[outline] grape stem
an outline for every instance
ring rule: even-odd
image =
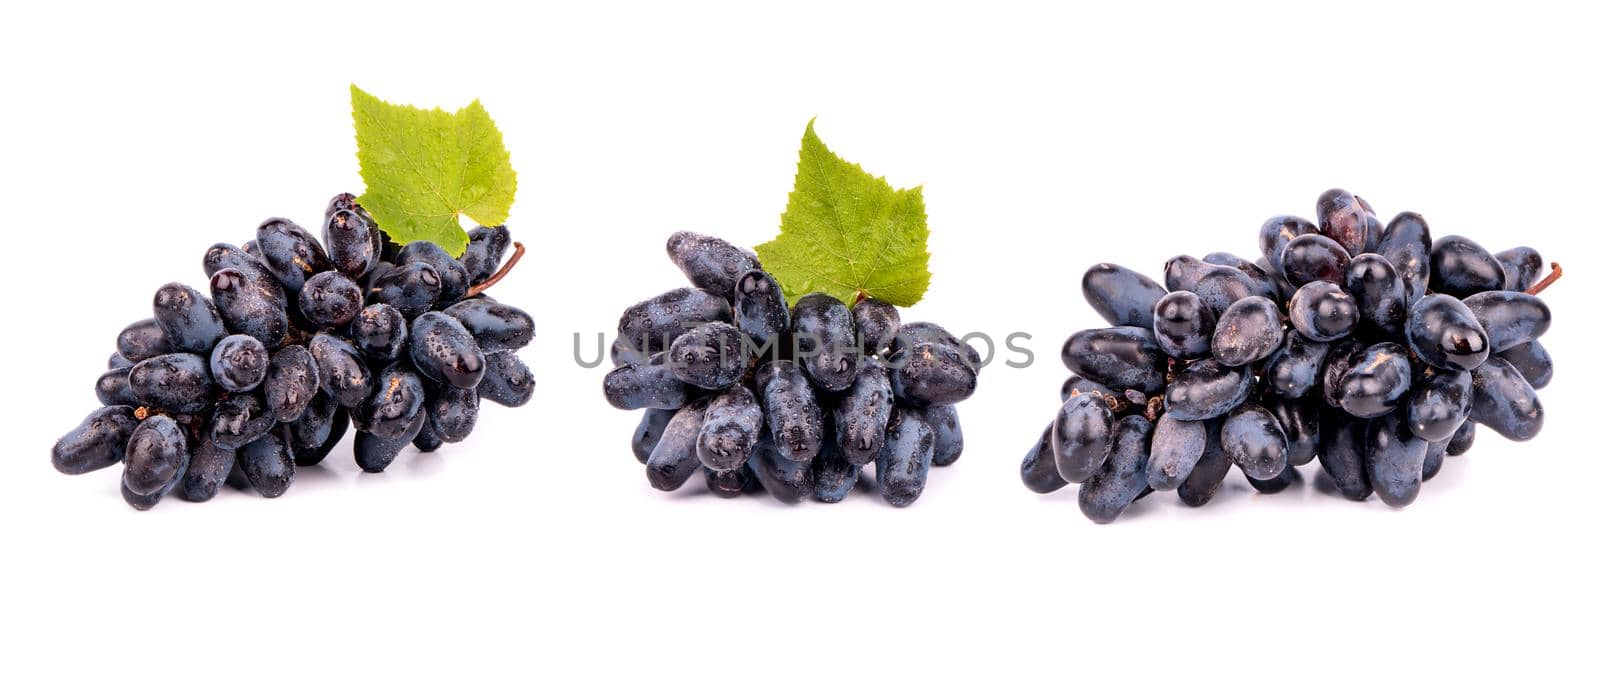
[[[496,284],[508,274],[520,260],[525,252],[525,246],[520,242],[513,242],[514,251],[511,257],[493,274],[479,284],[474,286],[467,291],[465,297],[471,297],[477,296]]]
[[[1533,295],[1537,295],[1554,283],[1564,274],[1560,263],[1551,262],[1551,271],[1547,276],[1527,290],[1526,294]]]

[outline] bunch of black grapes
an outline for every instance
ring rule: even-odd
[[[209,296],[180,282],[163,285],[154,295],[153,316],[125,327],[95,390],[103,405],[54,445],[52,461],[61,473],[80,474],[122,463],[121,494],[131,506],[146,511],[171,492],[188,501],[209,501],[224,483],[276,498],[291,485],[296,467],[318,464],[354,425],[354,459],[364,471],[382,472],[408,443],[426,452],[463,439],[474,429],[481,398],[515,408],[531,398],[534,376],[515,353],[534,337],[534,321],[527,313],[481,294],[515,264],[521,245],[504,268],[498,268],[511,240],[506,227],[477,227],[459,260],[431,242],[394,245],[349,193],[335,196],[325,212],[321,242],[291,220],[269,218],[243,247],[220,243],[206,250],[202,264],[209,280]]]
[[[807,294],[789,308],[780,285],[760,265],[754,254],[716,238],[680,231],[669,238],[666,252],[695,287],[676,289],[629,307],[622,315],[611,354],[615,369],[604,378],[605,398],[620,410],[646,410],[633,437],[633,450],[653,487],[667,492],[679,489],[699,470],[714,494],[730,498],[759,487],[785,504],[812,498],[829,504],[843,500],[855,486],[863,466],[874,464],[878,492],[893,506],[908,506],[921,495],[931,466],[949,466],[961,456],[964,440],[954,405],[974,393],[981,362],[975,350],[932,322],[902,324],[895,306],[866,296],[851,306],[823,293]]]
[[[1086,300],[1112,327],[1081,331],[1068,338],[1061,356],[1073,375],[1063,388],[1061,411],[1022,462],[1022,480],[1040,494],[1079,482],[1079,508],[1095,522],[1110,522],[1136,500],[1152,492],[1173,490],[1191,507],[1206,504],[1235,464],[1262,493],[1280,492],[1298,479],[1297,467],[1318,459],[1340,494],[1358,502],[1375,493],[1389,506],[1407,506],[1448,455],[1466,453],[1480,424],[1516,441],[1532,439],[1543,426],[1543,411],[1535,391],[1551,381],[1552,359],[1537,339],[1550,327],[1551,311],[1536,294],[1561,274],[1559,264],[1542,283],[1543,259],[1525,246],[1494,254],[1463,236],[1432,239],[1428,224],[1417,213],[1402,212],[1384,226],[1364,199],[1334,188],[1317,199],[1317,223],[1289,215],[1270,218],[1259,231],[1260,258],[1253,262],[1225,253],[1171,258],[1162,284],[1121,266],[1101,263],[1087,270],[1082,283]]]

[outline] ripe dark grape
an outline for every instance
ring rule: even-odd
[[[321,463],[343,439],[355,419],[355,463],[365,471],[382,471],[410,445],[428,451],[466,438],[476,427],[480,398],[513,407],[528,403],[535,385],[531,372],[516,352],[534,339],[532,316],[480,294],[502,278],[522,253],[521,245],[503,269],[498,265],[511,239],[505,227],[474,230],[461,260],[431,244],[395,245],[351,195],[342,193],[329,201],[322,228],[323,243],[289,220],[270,218],[243,247],[220,242],[206,249],[201,264],[209,280],[210,298],[178,282],[157,289],[150,318],[130,324],[117,335],[117,348],[96,383],[96,396],[108,404],[60,439],[52,451],[52,463],[63,473],[78,474],[122,463],[121,494],[135,509],[149,510],[171,491],[194,503],[212,499],[224,484],[270,497],[282,494],[292,483],[295,467]]]
[[[758,486],[783,504],[812,500],[829,504],[846,498],[869,465],[876,474],[875,487],[889,505],[907,506],[921,495],[930,467],[953,464],[963,453],[965,440],[953,405],[973,395],[982,361],[977,351],[938,325],[926,322],[903,323],[896,306],[861,293],[847,303],[821,292],[798,295],[791,307],[781,286],[752,253],[713,237],[680,231],[669,238],[665,249],[693,286],[674,289],[628,307],[621,316],[602,388],[608,402],[619,409],[645,409],[630,443],[653,488],[669,491],[682,487],[698,471],[712,495],[732,498]],[[490,352],[490,373],[478,389],[481,396],[494,376],[494,354]]]
[[[1094,265],[1085,272],[1082,281],[1083,294],[1091,306],[1112,326],[1136,326],[1149,329],[1154,326],[1153,315],[1155,305],[1168,291],[1150,278],[1124,267],[1107,263]]]
[[[1084,274],[1084,299],[1114,325],[1073,333],[1063,347],[1063,361],[1074,375],[1062,386],[1059,419],[1023,459],[1020,477],[1029,489],[1044,494],[1080,481],[1079,504],[1095,521],[1109,521],[1145,493],[1176,489],[1181,501],[1195,507],[1210,501],[1235,463],[1258,493],[1290,492],[1303,480],[1296,468],[1316,460],[1338,494],[1360,502],[1375,493],[1388,505],[1403,506],[1416,500],[1421,484],[1442,470],[1445,457],[1467,452],[1481,424],[1516,442],[1532,439],[1543,427],[1544,411],[1535,391],[1552,380],[1552,357],[1538,339],[1550,329],[1551,311],[1539,294],[1562,274],[1558,264],[1543,279],[1544,258],[1527,246],[1492,254],[1472,241],[1455,235],[1435,241],[1422,215],[1403,211],[1385,225],[1365,199],[1334,188],[1317,199],[1317,224],[1292,216],[1273,216],[1261,226],[1256,239],[1263,257],[1251,262],[1229,252],[1174,256],[1163,268],[1167,291],[1149,306],[1150,329],[1140,328],[1145,315],[1106,306],[1116,304],[1137,274],[1111,264],[1094,264]],[[1116,445],[1132,425],[1151,427],[1145,459]],[[1098,482],[1116,477],[1110,493]]]
[[[1141,416],[1129,416],[1118,421],[1112,431],[1112,439],[1107,458],[1098,470],[1085,481],[1078,494],[1080,512],[1093,521],[1101,524],[1112,522],[1148,488],[1147,470],[1153,424]]]

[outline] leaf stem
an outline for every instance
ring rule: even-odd
[[[493,274],[481,283],[470,288],[466,293],[465,297],[475,297],[496,284],[510,272],[520,260],[525,252],[525,246],[520,242],[513,242],[514,251],[511,257]]]
[[[1564,274],[1560,263],[1551,262],[1551,273],[1527,290],[1526,294],[1533,295],[1537,295],[1559,279]]]

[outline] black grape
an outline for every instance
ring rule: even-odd
[[[407,265],[424,264],[434,269],[439,281],[439,292],[436,298],[437,304],[450,305],[461,299],[472,285],[466,268],[454,257],[433,242],[417,241],[406,244],[399,252],[397,265]]]
[[[391,305],[407,318],[412,319],[429,312],[438,300],[443,288],[442,280],[436,269],[424,262],[397,266],[373,280],[367,291],[367,302]]]
[[[748,465],[744,465],[737,469],[726,472],[716,472],[707,468],[703,469],[707,487],[712,494],[725,498],[733,498],[752,490],[757,486],[753,472]],[[824,500],[819,496],[819,500]]]
[[[1552,314],[1547,305],[1538,297],[1521,292],[1494,290],[1477,293],[1466,298],[1463,302],[1489,335],[1490,352],[1497,353],[1533,341],[1547,332],[1551,324]]]
[[[1502,289],[1519,292],[1525,292],[1537,282],[1543,270],[1544,260],[1537,250],[1530,247],[1522,246],[1497,253],[1493,256],[1501,265],[1506,278]]]
[[[409,337],[408,321],[395,307],[385,304],[373,304],[365,307],[357,314],[349,328],[352,343],[369,359],[380,361],[390,361],[398,358],[405,351]]]
[[[1166,355],[1161,349],[1150,330],[1136,327],[1113,327],[1080,331],[1067,340],[1062,351],[1062,360],[1070,370],[1088,379],[1116,389],[1131,389],[1147,394],[1159,393],[1165,386]]]
[[[977,381],[977,371],[970,366],[960,350],[938,342],[921,342],[893,353],[888,363],[890,381],[897,398],[919,406],[951,405],[965,400],[973,394]]]
[[[646,474],[651,486],[662,491],[673,491],[684,485],[701,466],[697,449],[697,444],[709,402],[702,398],[677,411],[664,429],[646,464]]]
[[[109,370],[101,375],[96,384],[96,396],[102,405],[113,406],[139,406],[139,400],[132,390],[129,376],[132,366]]]
[[[515,353],[486,353],[486,374],[477,389],[479,397],[507,407],[518,407],[529,402],[536,383],[533,374],[527,366]]]
[[[258,394],[234,395],[220,403],[213,409],[207,432],[207,439],[216,446],[230,450],[237,450],[271,432],[277,423]]]
[[[1308,338],[1297,330],[1291,330],[1286,334],[1283,346],[1267,360],[1262,377],[1274,393],[1283,398],[1294,399],[1303,397],[1317,386],[1325,358],[1331,345]]]
[[[1471,310],[1460,300],[1448,295],[1430,294],[1412,305],[1405,327],[1406,342],[1419,359],[1431,366],[1454,370],[1474,370],[1490,355],[1490,336]]]
[[[1534,389],[1543,389],[1553,378],[1553,361],[1549,353],[1538,341],[1534,340],[1505,350],[1497,354],[1517,369]]]
[[[298,345],[290,345],[279,350],[271,356],[265,378],[261,388],[268,408],[279,422],[290,422],[300,418],[320,389],[320,376],[315,360],[307,349]]]
[[[746,272],[762,268],[757,260],[737,247],[721,239],[690,232],[676,232],[669,237],[666,248],[669,257],[695,287],[705,290],[726,300],[733,300],[735,282]]]
[[[117,338],[117,353],[130,362],[136,363],[152,357],[175,352],[174,346],[168,341],[162,328],[155,319],[147,319],[131,324],[124,328]]]
[[[203,502],[212,499],[224,484],[228,475],[232,472],[237,456],[237,451],[218,447],[208,439],[201,439],[193,451],[181,483],[178,487],[179,496],[185,500],[193,502]]]
[[[1269,495],[1279,493],[1300,481],[1300,474],[1294,465],[1286,466],[1282,473],[1275,477],[1263,480],[1245,476],[1249,484],[1260,493]]]
[[[1447,455],[1458,456],[1467,453],[1474,443],[1475,439],[1476,424],[1469,420],[1461,425],[1447,445]]]
[[[1055,470],[1062,479],[1073,482],[1083,482],[1093,475],[1106,460],[1112,438],[1115,417],[1104,399],[1094,395],[1081,395],[1070,398],[1063,404],[1050,431],[1048,447],[1053,453],[1043,461],[1053,463]]]
[[[357,429],[354,441],[354,452],[357,465],[365,472],[375,473],[384,471],[398,456],[401,451],[415,440],[428,421],[425,413],[416,416],[398,437],[385,438]]]
[[[1412,381],[1412,369],[1404,347],[1395,343],[1379,343],[1363,350],[1353,361],[1349,370],[1339,379],[1335,398],[1342,409],[1355,416],[1370,419],[1388,415],[1404,403]]]
[[[795,462],[808,462],[813,459],[820,448],[824,429],[822,410],[809,384],[799,366],[790,361],[780,360],[765,364],[757,374],[757,387],[773,444],[786,459]]]
[[[367,223],[365,219],[353,209],[354,199],[343,202],[345,208],[336,208],[331,204],[324,221],[322,239],[331,266],[336,270],[353,279],[358,279],[376,267],[380,259],[375,229]]]
[[[1360,319],[1359,307],[1355,299],[1334,283],[1323,281],[1314,281],[1302,285],[1288,302],[1288,316],[1296,331],[1309,339],[1321,342],[1331,342],[1348,336],[1354,331]]]
[[[1253,381],[1247,369],[1224,367],[1212,359],[1198,361],[1176,375],[1167,390],[1165,398],[1166,414],[1180,420],[1191,421],[1209,419],[1224,415],[1238,406],[1249,396]]]
[[[1220,314],[1237,301],[1253,296],[1261,297],[1272,300],[1277,298],[1277,286],[1269,281],[1260,280],[1235,267],[1202,263],[1193,283],[1181,288],[1195,293],[1213,313]]]
[[[798,461],[790,459],[773,440],[770,436],[764,435],[756,451],[747,464],[756,480],[766,492],[782,503],[793,504],[804,500],[814,493],[811,472],[812,460]]]
[[[346,340],[323,333],[313,338],[308,349],[316,364],[321,388],[343,407],[354,408],[367,398],[372,391],[373,383],[371,371],[358,350]]]
[[[1186,291],[1176,291],[1166,294],[1157,301],[1153,309],[1153,331],[1155,339],[1163,351],[1175,358],[1190,359],[1207,356],[1212,350],[1212,336],[1216,322],[1216,316],[1194,293]]]
[[[1372,489],[1367,474],[1367,441],[1369,420],[1353,417],[1330,407],[1324,407],[1320,427],[1319,458],[1323,469],[1329,476],[1337,490],[1347,499],[1361,501],[1371,495]]]
[[[267,275],[253,278],[238,268],[225,268],[212,275],[210,284],[212,297],[230,332],[252,336],[269,348],[276,348],[283,342],[289,327],[285,298],[281,290],[264,286],[275,285]]]
[[[466,439],[476,427],[480,405],[480,398],[476,389],[462,389],[451,386],[433,386],[428,389],[425,408],[428,419],[424,432],[446,443],[457,443]]]
[[[676,409],[645,409],[633,436],[632,447],[636,459],[642,464],[648,462],[650,454],[659,442],[662,434],[667,424],[676,413]]]
[[[1396,507],[1408,505],[1417,498],[1423,476],[1423,468],[1428,450],[1428,441],[1414,435],[1401,415],[1389,415],[1370,423],[1367,430],[1365,465],[1373,490],[1385,504]]]
[[[1499,261],[1481,246],[1469,239],[1452,235],[1434,241],[1430,257],[1430,287],[1433,291],[1463,299],[1479,292],[1503,289],[1506,283],[1505,272]]]
[[[401,362],[389,365],[377,376],[372,395],[359,406],[352,409],[352,416],[358,430],[383,439],[394,439],[405,435],[414,419],[424,413],[425,393],[421,379],[408,364]]]
[[[474,338],[483,352],[487,353],[521,349],[531,343],[535,334],[535,325],[532,317],[527,312],[509,305],[485,299],[467,299],[456,303],[445,309],[444,313],[458,320]]]
[[[1167,292],[1162,286],[1146,276],[1124,267],[1108,263],[1092,265],[1084,274],[1082,280],[1083,295],[1093,309],[1103,317],[1111,326],[1135,326],[1148,329],[1154,326],[1152,316],[1156,304]]]
[[[1451,439],[1466,419],[1472,403],[1472,377],[1468,372],[1441,370],[1430,370],[1422,379],[1410,398],[1407,409],[1407,419],[1414,434],[1430,442],[1442,442]]]
[[[57,441],[52,450],[52,463],[57,471],[67,474],[83,474],[115,465],[122,462],[130,438],[140,422],[131,406],[114,405],[100,408],[87,416],[80,424]]]
[[[919,498],[925,486],[932,463],[935,441],[933,429],[927,423],[921,411],[913,408],[897,407],[890,418],[884,444],[877,459],[876,479],[880,493],[889,504],[898,507],[908,506]]]
[[[1164,415],[1154,425],[1147,476],[1150,488],[1159,491],[1167,491],[1176,489],[1187,480],[1204,453],[1207,445],[1208,435],[1206,423],[1202,421],[1189,421],[1179,420],[1169,415]]]
[[[1080,511],[1094,522],[1102,524],[1112,522],[1145,491],[1149,488],[1146,475],[1153,426],[1151,422],[1140,416],[1129,416],[1117,421],[1112,431],[1112,439],[1106,462],[1079,488],[1078,499]]]
[[[1275,271],[1282,274],[1282,255],[1289,242],[1300,236],[1318,233],[1317,226],[1310,221],[1296,216],[1274,216],[1263,223],[1258,234],[1258,244],[1263,256]]]
[[[1536,436],[1542,428],[1545,416],[1542,405],[1534,389],[1510,363],[1498,356],[1490,356],[1483,364],[1472,372],[1473,399],[1469,415],[1471,421],[1487,426],[1506,438],[1516,441],[1526,441]]]
[[[1353,257],[1344,277],[1345,290],[1353,300],[1358,311],[1361,324],[1366,327],[1377,329],[1386,335],[1399,335],[1403,332],[1409,300],[1401,276],[1383,255],[1367,253]]]
[[[954,405],[928,407],[923,410],[925,420],[933,430],[935,435],[935,449],[932,463],[938,467],[948,466],[958,461],[964,451],[964,434]]]
[[[1253,403],[1245,403],[1229,414],[1223,426],[1221,440],[1223,448],[1231,459],[1248,476],[1258,479],[1270,479],[1279,475],[1287,464],[1288,446],[1286,437],[1279,423],[1265,408]]]
[[[882,353],[890,348],[900,327],[900,316],[894,305],[869,297],[858,301],[851,308],[851,316],[857,331],[857,336],[863,353],[868,354]]]
[[[363,308],[363,293],[361,287],[344,274],[334,271],[327,271],[313,276],[305,283],[298,296],[298,307],[301,314],[314,325],[325,328],[338,328],[350,323]]]
[[[730,386],[744,378],[748,361],[743,350],[741,334],[734,326],[721,322],[712,322],[691,329],[674,340],[668,350],[667,365],[673,375],[688,385],[707,390],[719,390]]]
[[[142,404],[178,414],[193,414],[203,411],[212,402],[213,384],[206,362],[197,355],[185,353],[158,356],[141,361],[129,373],[129,387]]]
[[[798,300],[791,311],[791,322],[798,356],[811,380],[822,389],[835,392],[847,389],[855,381],[858,359],[856,329],[849,309],[837,299],[822,293],[810,293]]]
[[[755,395],[743,386],[732,386],[710,400],[706,408],[696,441],[696,452],[699,462],[714,471],[731,471],[744,464],[754,451],[763,429],[763,414]]]
[[[227,335],[226,327],[220,314],[213,302],[193,288],[179,283],[168,283],[156,291],[153,301],[154,318],[169,346],[175,350],[200,354],[209,353],[214,346]]]
[[[860,467],[846,459],[834,443],[826,443],[810,466],[812,495],[815,500],[825,503],[836,503],[842,501],[856,485],[860,472]]]
[[[512,245],[510,233],[505,226],[478,226],[469,232],[469,242],[466,250],[460,258],[460,262],[467,272],[470,284],[476,285],[484,282],[496,272],[507,248]]]
[[[1283,337],[1283,324],[1280,318],[1277,305],[1269,299],[1252,296],[1235,302],[1218,318],[1211,344],[1213,359],[1222,365],[1232,367],[1243,366],[1265,358],[1279,348]]]
[[[1316,457],[1320,441],[1321,405],[1312,398],[1285,399],[1269,392],[1261,396],[1260,404],[1273,416],[1284,433],[1288,452],[1287,461],[1292,466],[1306,465]]]
[[[982,359],[974,347],[953,335],[945,328],[929,322],[913,322],[902,325],[895,335],[893,343],[890,347],[891,355],[895,352],[911,348],[921,343],[939,343],[960,352],[963,359],[971,368],[978,369],[982,364]]]
[[[1178,496],[1183,503],[1191,507],[1199,507],[1209,502],[1215,495],[1233,465],[1221,443],[1221,433],[1222,423],[1219,419],[1205,422],[1207,436],[1205,449],[1186,479],[1177,489]]]
[[[604,377],[603,386],[606,399],[612,406],[624,410],[650,409],[678,409],[687,402],[689,393],[686,384],[674,374],[671,366],[663,362],[648,364],[629,364],[616,368]],[[480,395],[490,396],[482,390],[480,384]],[[491,378],[486,375],[485,382]]]
[[[270,356],[266,348],[259,340],[247,335],[230,335],[219,342],[210,354],[210,369],[212,377],[219,386],[230,392],[245,392],[253,390],[265,380],[270,362]]]
[[[1282,260],[1284,276],[1295,287],[1318,281],[1339,282],[1344,276],[1352,255],[1337,242],[1321,235],[1305,235],[1296,238],[1286,246]]]
[[[1352,256],[1365,251],[1369,243],[1369,235],[1378,232],[1380,227],[1370,208],[1361,198],[1338,188],[1325,191],[1317,200],[1316,209],[1320,234],[1335,241]]]
[[[751,270],[740,276],[735,287],[733,303],[736,325],[750,340],[753,346],[761,348],[773,343],[790,328],[790,313],[782,291],[771,275],[759,270]],[[898,316],[894,324],[898,327]]]
[[[476,341],[459,321],[441,312],[430,312],[416,318],[411,325],[410,357],[418,372],[430,379],[461,388],[474,388],[484,379],[485,369],[484,356]]]
[[[1446,454],[1448,442],[1430,442],[1427,448],[1422,471],[1422,480],[1426,482],[1436,476],[1442,469]]]
[[[1432,241],[1428,224],[1420,215],[1410,212],[1402,212],[1393,218],[1383,232],[1376,251],[1387,259],[1399,275],[1405,291],[1407,305],[1414,303],[1427,292],[1431,276],[1431,261]]]
[[[151,495],[169,486],[175,476],[181,475],[189,460],[188,444],[185,434],[174,420],[164,415],[153,415],[143,420],[134,430],[129,438],[124,465],[124,484],[131,492],[143,496]]]
[[[1065,487],[1068,483],[1061,476],[1056,467],[1055,461],[1055,453],[1052,447],[1053,425],[1047,425],[1035,443],[1025,455],[1020,467],[1022,483],[1030,490],[1042,494],[1048,494]]]
[[[332,266],[323,248],[307,231],[287,219],[271,218],[261,224],[257,230],[256,241],[266,266],[289,293],[299,292],[307,279],[319,272],[330,270]]]
[[[888,374],[882,364],[873,358],[863,362],[853,387],[838,399],[833,411],[833,424],[838,448],[845,459],[855,466],[864,466],[875,461],[882,446],[887,425],[893,409],[894,394]]]
[[[619,320],[617,339],[623,345],[649,354],[663,352],[679,335],[702,323],[733,321],[729,301],[707,291],[694,288],[679,288],[638,303],[626,309]]]

